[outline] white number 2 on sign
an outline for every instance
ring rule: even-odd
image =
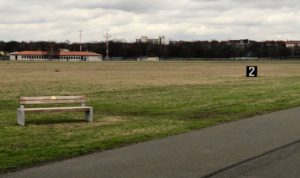
[[[256,66],[247,66],[247,77],[257,77],[258,75],[258,67]]]

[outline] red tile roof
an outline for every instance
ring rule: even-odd
[[[19,52],[16,52],[12,54],[19,55],[33,55],[34,56],[47,55],[47,52],[43,51],[23,51]]]
[[[89,52],[83,51],[82,52],[78,51],[69,51],[71,52],[64,51],[60,51],[59,54],[61,56],[100,56],[102,55],[93,52]],[[20,51],[22,52],[18,52],[12,53],[16,55],[33,56],[40,56],[47,55],[48,52],[44,51]]]

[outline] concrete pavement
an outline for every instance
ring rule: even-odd
[[[277,178],[296,178],[300,177],[300,141],[298,141],[276,149],[266,153],[236,164],[223,169],[206,176],[210,178],[247,178],[270,178],[268,177]]]
[[[292,175],[300,175],[298,168],[300,164],[300,108],[296,108],[288,110],[281,111],[265,115],[204,129],[166,138],[125,147],[117,149],[89,155],[49,164],[12,173],[0,175],[0,178],[36,178],[40,177],[47,178],[81,177],[96,178],[151,178],[170,177],[174,178],[178,177],[182,178],[203,177],[274,177],[274,175],[286,175],[288,171]]]

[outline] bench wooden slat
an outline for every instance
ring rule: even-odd
[[[28,112],[37,113],[41,113],[46,112],[44,113],[55,112],[81,112],[90,111],[91,107],[55,107],[53,108],[30,108],[18,109],[20,110]]]
[[[34,101],[39,100],[37,101],[42,100],[78,100],[82,99],[80,100],[85,100],[85,97],[83,96],[41,96],[39,97],[20,97],[20,101]]]
[[[29,105],[44,104],[65,104],[80,103],[85,103],[85,101],[81,99],[76,99],[78,100],[73,99],[75,100],[36,100],[28,101],[30,100],[24,101],[20,101],[20,104],[23,105]]]

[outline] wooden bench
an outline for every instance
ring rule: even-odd
[[[41,97],[20,97],[20,108],[17,109],[17,123],[20,125],[25,126],[25,112],[36,113],[61,112],[85,112],[85,119],[90,122],[94,121],[93,120],[93,108],[91,107],[85,106],[85,97],[83,96],[43,96]],[[25,108],[25,105],[39,105],[48,104],[46,105],[53,104],[79,104],[80,102],[81,106],[75,107],[54,107],[32,108]]]

